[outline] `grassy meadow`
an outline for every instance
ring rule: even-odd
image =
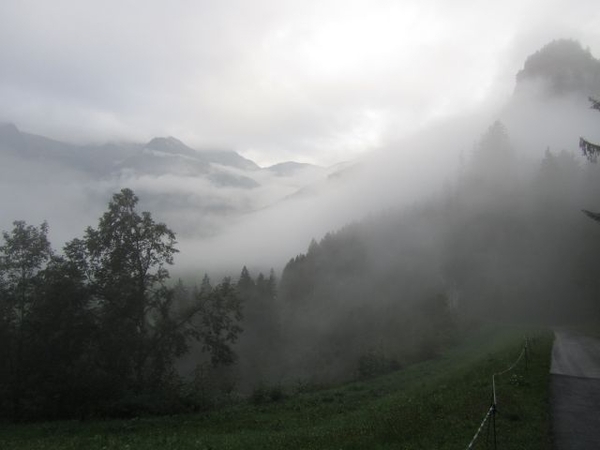
[[[492,374],[510,366],[521,352],[525,331],[520,328],[483,330],[437,358],[371,380],[354,382],[331,388],[319,388],[303,385],[283,389],[274,387],[251,399],[204,414],[83,422],[79,421],[0,425],[0,446],[3,450],[32,449],[85,449],[96,450],[119,449],[329,449],[463,449],[467,447],[490,406]],[[496,427],[498,448],[550,449],[548,394],[550,354],[553,335],[549,332],[528,333],[531,338],[527,362],[524,357],[514,370],[497,378],[497,404]],[[492,430],[487,423],[473,448],[492,448]]]

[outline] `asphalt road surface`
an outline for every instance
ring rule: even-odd
[[[551,376],[551,406],[553,425],[554,446],[556,450],[575,450],[600,449],[600,340],[565,331],[556,331],[552,355]]]

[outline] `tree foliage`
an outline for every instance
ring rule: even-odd
[[[579,146],[582,151],[584,156],[591,162],[596,164],[599,154],[600,156],[600,145],[592,143],[586,140],[582,137],[580,137]],[[583,213],[593,220],[600,222],[600,214],[583,209]],[[591,103],[591,108],[600,111],[600,102],[593,98],[588,98]]]
[[[107,371],[118,375],[117,380],[128,383],[122,388],[134,388],[142,391],[164,381],[171,371],[172,357],[182,354],[185,350],[184,341],[174,326],[171,315],[172,293],[165,283],[170,278],[166,266],[173,263],[173,255],[177,252],[175,234],[164,224],[155,222],[148,212],[139,213],[135,210],[139,199],[130,189],[124,189],[113,197],[97,228],[88,227],[83,240],[83,259],[90,281],[96,302],[100,326],[103,330],[99,359]]]
[[[586,158],[591,162],[596,163],[598,156],[600,153],[600,145],[591,142],[587,140],[580,136],[579,147]],[[590,97],[589,100],[591,104],[591,108],[600,111],[600,102],[595,99]]]
[[[31,355],[35,341],[35,331],[36,313],[42,300],[40,287],[42,283],[43,273],[52,256],[51,246],[47,238],[48,226],[44,222],[39,228],[29,225],[22,221],[15,221],[11,233],[3,232],[4,244],[0,246],[0,332],[2,336],[2,379],[13,417],[20,419],[22,415],[22,408],[27,396],[27,385],[32,376]]]
[[[516,174],[516,162],[513,148],[509,138],[508,131],[504,124],[499,121],[495,121],[488,129],[477,143],[474,150],[469,164],[470,168],[469,174],[472,180],[480,186],[490,190],[505,190],[512,187],[514,183]]]
[[[241,302],[229,279],[212,289],[207,281],[192,303],[184,307],[175,304],[177,287],[170,285],[168,268],[177,252],[175,235],[165,224],[155,222],[150,213],[137,211],[138,198],[130,189],[124,189],[113,196],[96,228],[89,227],[82,238],[72,240],[65,245],[63,256],[54,253],[47,238],[48,226],[33,227],[21,221],[15,222],[12,232],[3,232],[3,242],[0,246],[0,336],[3,344],[0,348],[0,414],[15,419],[42,417],[50,418],[94,414],[120,414],[167,410],[165,396],[173,397],[181,383],[175,364],[188,350],[192,341],[199,341],[215,365],[231,363],[236,359],[231,346],[240,332]],[[149,398],[154,398],[152,407],[141,404]]]
[[[219,284],[213,288],[209,287],[209,281],[207,277],[202,288],[196,297],[197,307],[200,313],[197,320],[198,324],[193,334],[202,342],[203,348],[211,356],[211,363],[215,366],[234,363],[236,356],[229,344],[235,342],[242,330],[238,323],[242,320],[242,301],[230,279],[226,278]]]

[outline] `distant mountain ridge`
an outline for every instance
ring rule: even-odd
[[[194,149],[174,137],[156,137],[146,143],[132,142],[85,145],[72,144],[21,131],[12,123],[0,123],[0,179],[13,190],[41,199],[48,195],[50,185],[59,196],[72,195],[74,189],[81,192],[80,200],[84,203],[71,209],[93,208],[100,199],[103,203],[110,194],[125,187],[131,188],[143,199],[147,209],[155,212],[167,222],[175,223],[179,233],[194,235],[212,235],[244,215],[285,201],[291,194],[326,178],[331,170],[307,164],[288,162],[265,168],[233,151],[210,148]],[[15,219],[28,216],[32,213],[15,205],[12,210],[24,212],[11,213],[9,208],[4,211]]]
[[[29,160],[45,160],[52,161],[97,177],[105,178],[123,171],[132,171],[142,174],[162,175],[170,173],[192,176],[206,176],[217,185],[247,188],[255,187],[259,185],[256,181],[239,174],[223,173],[223,169],[234,169],[251,172],[262,170],[257,164],[234,151],[209,149],[195,150],[174,137],[155,137],[146,144],[136,143],[109,143],[98,145],[77,145],[58,141],[38,135],[20,131],[13,123],[2,123],[0,127],[0,152]]]
[[[300,171],[307,170],[323,170],[323,168],[312,164],[290,161],[276,164],[265,168],[279,176],[285,176],[296,173]]]
[[[219,150],[203,149],[197,150],[193,149],[174,137],[158,137],[152,139],[145,147],[167,153],[185,155],[213,164],[218,164],[245,170],[259,170],[260,168],[255,162],[243,157],[236,152],[231,150]]]

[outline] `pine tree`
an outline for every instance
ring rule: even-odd
[[[249,299],[254,296],[256,288],[256,284],[250,275],[248,270],[246,266],[244,266],[241,272],[239,279],[237,283],[237,288],[240,294],[245,299]]]
[[[590,162],[595,163],[597,162],[598,155],[600,154],[600,145],[592,143],[586,140],[582,137],[580,138],[579,146],[582,151],[584,155]],[[584,214],[585,214],[592,219],[600,222],[600,213],[592,212],[588,210],[583,210]],[[592,98],[588,98],[591,103],[591,108],[600,111],[600,101]]]
[[[510,142],[507,130],[502,122],[496,121],[489,128],[477,144],[472,156],[470,164],[470,174],[472,178],[478,180],[485,185],[493,189],[511,187],[514,182],[516,169],[514,151]]]
[[[201,283],[200,289],[199,292],[200,295],[207,295],[211,293],[213,289],[208,274],[205,274]]]
[[[580,139],[579,146],[583,153],[586,158],[590,161],[595,163],[600,153],[600,145],[592,143],[588,141],[582,137]],[[590,97],[589,100],[592,103],[591,108],[600,111],[600,102]]]

